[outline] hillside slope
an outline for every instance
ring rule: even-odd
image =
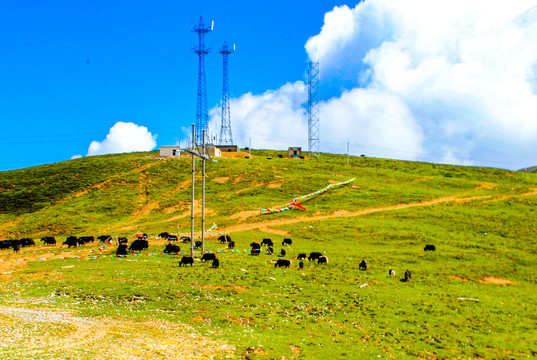
[[[214,223],[237,243],[233,253],[213,237],[206,240],[205,249],[219,256],[220,269],[202,260],[198,249],[193,266],[178,267],[179,260],[191,250],[189,244],[179,243],[184,254],[162,253],[167,241],[155,238],[159,232],[190,232],[190,158],[162,160],[154,152],[92,157],[27,169],[0,173],[0,238],[55,236],[62,242],[67,235],[98,235],[104,233],[132,237],[137,230],[150,234],[148,250],[116,258],[116,244],[89,244],[73,249],[40,245],[15,253],[10,249],[0,250],[0,338],[26,340],[0,343],[0,352],[4,358],[154,359],[255,359],[302,358],[306,359],[525,358],[537,355],[536,315],[537,221],[537,175],[531,173],[354,157],[347,166],[345,156],[322,154],[321,159],[279,159],[277,151],[253,151],[254,158],[221,159],[207,164],[207,228]],[[262,215],[260,209],[282,205],[350,178],[355,179],[350,185],[335,187],[300,203],[306,208]],[[275,254],[249,255],[250,242],[260,242],[264,237],[273,239]],[[305,259],[300,269],[297,256],[321,251],[329,260],[326,265]],[[196,175],[196,230],[200,229],[200,173]],[[291,260],[290,267],[277,268],[277,260]],[[405,270],[411,271],[411,281],[401,281]],[[370,264],[367,270],[358,269],[362,259]],[[435,252],[423,250],[426,244],[435,244]],[[289,236],[293,246],[279,245]],[[397,276],[387,275],[391,268]]]
[[[338,211],[355,212],[365,209],[426,201],[448,197],[489,196],[493,197],[520,194],[537,187],[537,180],[532,175],[496,169],[462,167],[366,158],[352,158],[348,167],[344,156],[324,154],[317,160],[280,159],[274,151],[254,151],[255,158],[219,159],[218,163],[207,163],[206,192],[206,205],[207,221],[222,227],[231,227],[241,223],[263,222],[277,218],[306,218],[318,214],[328,215]],[[148,232],[187,230],[190,224],[191,166],[189,158],[163,160],[156,157],[156,153],[135,153],[129,154],[89,157],[56,164],[0,173],[0,233],[4,238],[15,237],[94,233],[113,233],[119,235],[128,235],[140,230]],[[355,177],[354,185],[338,189],[305,203],[308,212],[293,210],[284,214],[260,215],[260,209],[286,204],[296,197],[314,192],[332,183],[341,181]],[[200,215],[201,193],[201,165],[199,161],[196,182],[196,212]]]

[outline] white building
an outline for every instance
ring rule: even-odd
[[[160,156],[180,156],[181,154],[181,148],[178,146],[161,146],[160,149]]]

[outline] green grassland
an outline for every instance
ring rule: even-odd
[[[25,249],[26,254],[0,250],[0,267],[0,308],[68,310],[85,319],[114,319],[132,324],[133,332],[145,332],[142,325],[154,320],[190,326],[200,338],[224,342],[234,347],[232,352],[213,352],[213,358],[280,359],[304,359],[525,358],[537,355],[537,283],[535,275],[537,268],[536,174],[495,169],[352,157],[348,166],[345,156],[324,154],[318,159],[280,159],[277,151],[257,150],[252,158],[218,159],[217,163],[207,163],[207,227],[215,223],[221,230],[229,232],[239,249],[247,249],[250,242],[272,237],[278,254],[283,237],[294,239],[285,258],[294,260],[289,269],[273,268],[277,256],[264,254],[253,256],[243,252],[219,254],[221,269],[210,269],[210,263],[195,262],[194,267],[178,267],[179,255],[161,255],[165,241],[150,239],[150,248],[138,256],[114,258],[115,247],[109,246],[99,253],[97,243],[66,253],[66,247]],[[0,235],[3,239],[54,235],[63,241],[67,235],[98,235],[106,233],[131,237],[138,229],[154,237],[162,231],[190,233],[190,158],[161,160],[153,153],[135,153],[84,158],[51,165],[0,173]],[[114,355],[97,346],[89,349],[82,344],[60,349],[65,358],[182,358],[145,349],[142,344],[130,355]],[[294,210],[261,216],[258,209],[286,204],[294,198],[350,178],[356,179],[351,186],[339,187],[303,203],[307,211]],[[24,342],[16,342],[0,358],[58,358],[60,352],[52,345],[30,353]],[[73,329],[63,326],[41,327],[26,321],[21,325],[56,338],[71,337]],[[303,271],[298,268],[297,253],[325,252],[330,261],[326,266],[306,261]],[[210,237],[206,242],[207,250],[221,250],[226,247]],[[201,176],[196,174],[196,199],[200,199]],[[146,341],[163,341],[163,335],[148,334]],[[362,272],[357,265],[364,258],[371,268]],[[413,273],[410,282],[400,281],[406,269]],[[424,244],[435,244],[437,252],[423,252]],[[0,325],[12,320],[0,311]],[[121,340],[121,334],[112,331],[109,338]],[[103,256],[88,258],[92,249]],[[388,269],[395,269],[396,277],[388,276]],[[46,261],[37,261],[39,256],[51,258]],[[199,210],[195,222],[199,231]],[[72,258],[56,259],[63,254]],[[187,244],[178,244],[187,252]],[[78,260],[72,255],[87,256]]]

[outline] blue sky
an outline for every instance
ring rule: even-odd
[[[197,43],[197,37],[191,30],[202,14],[207,22],[215,20],[215,31],[206,35],[206,45],[214,50],[206,60],[209,108],[220,103],[222,84],[222,56],[215,51],[226,41],[236,45],[237,52],[230,56],[230,96],[251,92],[256,93],[280,86],[288,81],[303,80],[307,57],[304,46],[309,36],[321,28],[324,14],[339,3],[331,1],[317,1],[314,6],[304,2],[201,1],[197,2],[169,1],[70,1],[2,0],[0,4],[0,114],[3,129],[1,137],[3,145],[0,150],[0,171],[66,160],[77,153],[85,156],[92,140],[102,141],[116,121],[130,122],[147,127],[152,134],[158,134],[157,145],[171,145],[185,135],[181,128],[190,126],[195,121],[198,62],[191,50]]]
[[[345,153],[349,141],[352,153],[412,160],[516,169],[537,164],[537,148],[534,140],[537,133],[537,0],[521,0],[513,4],[492,0],[433,2],[422,0],[367,0],[363,2],[303,1],[202,1],[198,2],[160,1],[122,1],[4,0],[0,2],[0,113],[1,125],[0,171],[67,160],[73,157],[110,152],[157,149],[160,145],[173,145],[188,135],[196,113],[197,56],[191,52],[198,39],[191,30],[202,14],[206,22],[215,21],[214,31],[206,35],[206,45],[213,49],[206,62],[208,97],[213,134],[218,132],[222,77],[222,56],[215,51],[225,43],[236,44],[236,52],[230,56],[231,121],[235,143],[245,147],[252,138],[252,148],[284,148],[294,145],[307,147],[306,94],[304,82],[308,57],[321,62],[320,151]]]

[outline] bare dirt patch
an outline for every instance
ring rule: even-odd
[[[188,204],[188,210],[185,211],[181,214],[175,216],[168,219],[164,220],[164,222],[168,222],[180,219],[187,217],[189,217],[191,214],[190,204]],[[202,204],[201,200],[195,200],[194,203],[194,210],[195,214],[201,214],[201,204]],[[205,214],[208,215],[214,214],[214,210],[210,208],[206,207],[205,210]],[[169,213],[172,213],[174,208],[172,207],[170,208],[166,208],[165,211]],[[184,208],[184,206],[180,204],[181,208]]]
[[[258,210],[250,210],[248,211],[242,211],[234,214],[230,216],[230,219],[235,220],[244,221],[249,218],[260,214],[260,211]]]
[[[242,151],[240,152],[221,152],[221,157],[224,158],[244,158],[249,156],[248,151]],[[249,157],[253,158],[256,156],[252,155]]]
[[[211,180],[211,182],[215,182],[221,184],[223,184],[227,182],[230,178],[226,176],[227,177],[217,177]]]
[[[282,236],[288,236],[291,234],[286,230],[280,229],[263,226],[265,227],[260,227],[259,230],[268,233],[270,233]]]
[[[514,284],[515,282],[511,280],[501,278],[491,277],[485,277],[482,279],[477,279],[478,282],[488,284],[503,285],[507,285]]]
[[[277,183],[272,183],[267,185],[267,188],[281,188],[283,184],[284,183],[279,182]]]
[[[135,322],[124,319],[117,319],[108,317],[90,318],[81,317],[71,312],[65,311],[8,307],[0,307],[0,336],[3,340],[0,344],[0,353],[7,358],[29,358],[52,359],[64,358],[79,359],[195,359],[205,359],[217,356],[234,356],[235,348],[221,341],[217,341],[203,336],[190,326],[161,320]]]
[[[454,280],[464,281],[466,282],[470,280],[468,279],[467,279],[448,274],[449,275],[444,275],[447,277]]]

